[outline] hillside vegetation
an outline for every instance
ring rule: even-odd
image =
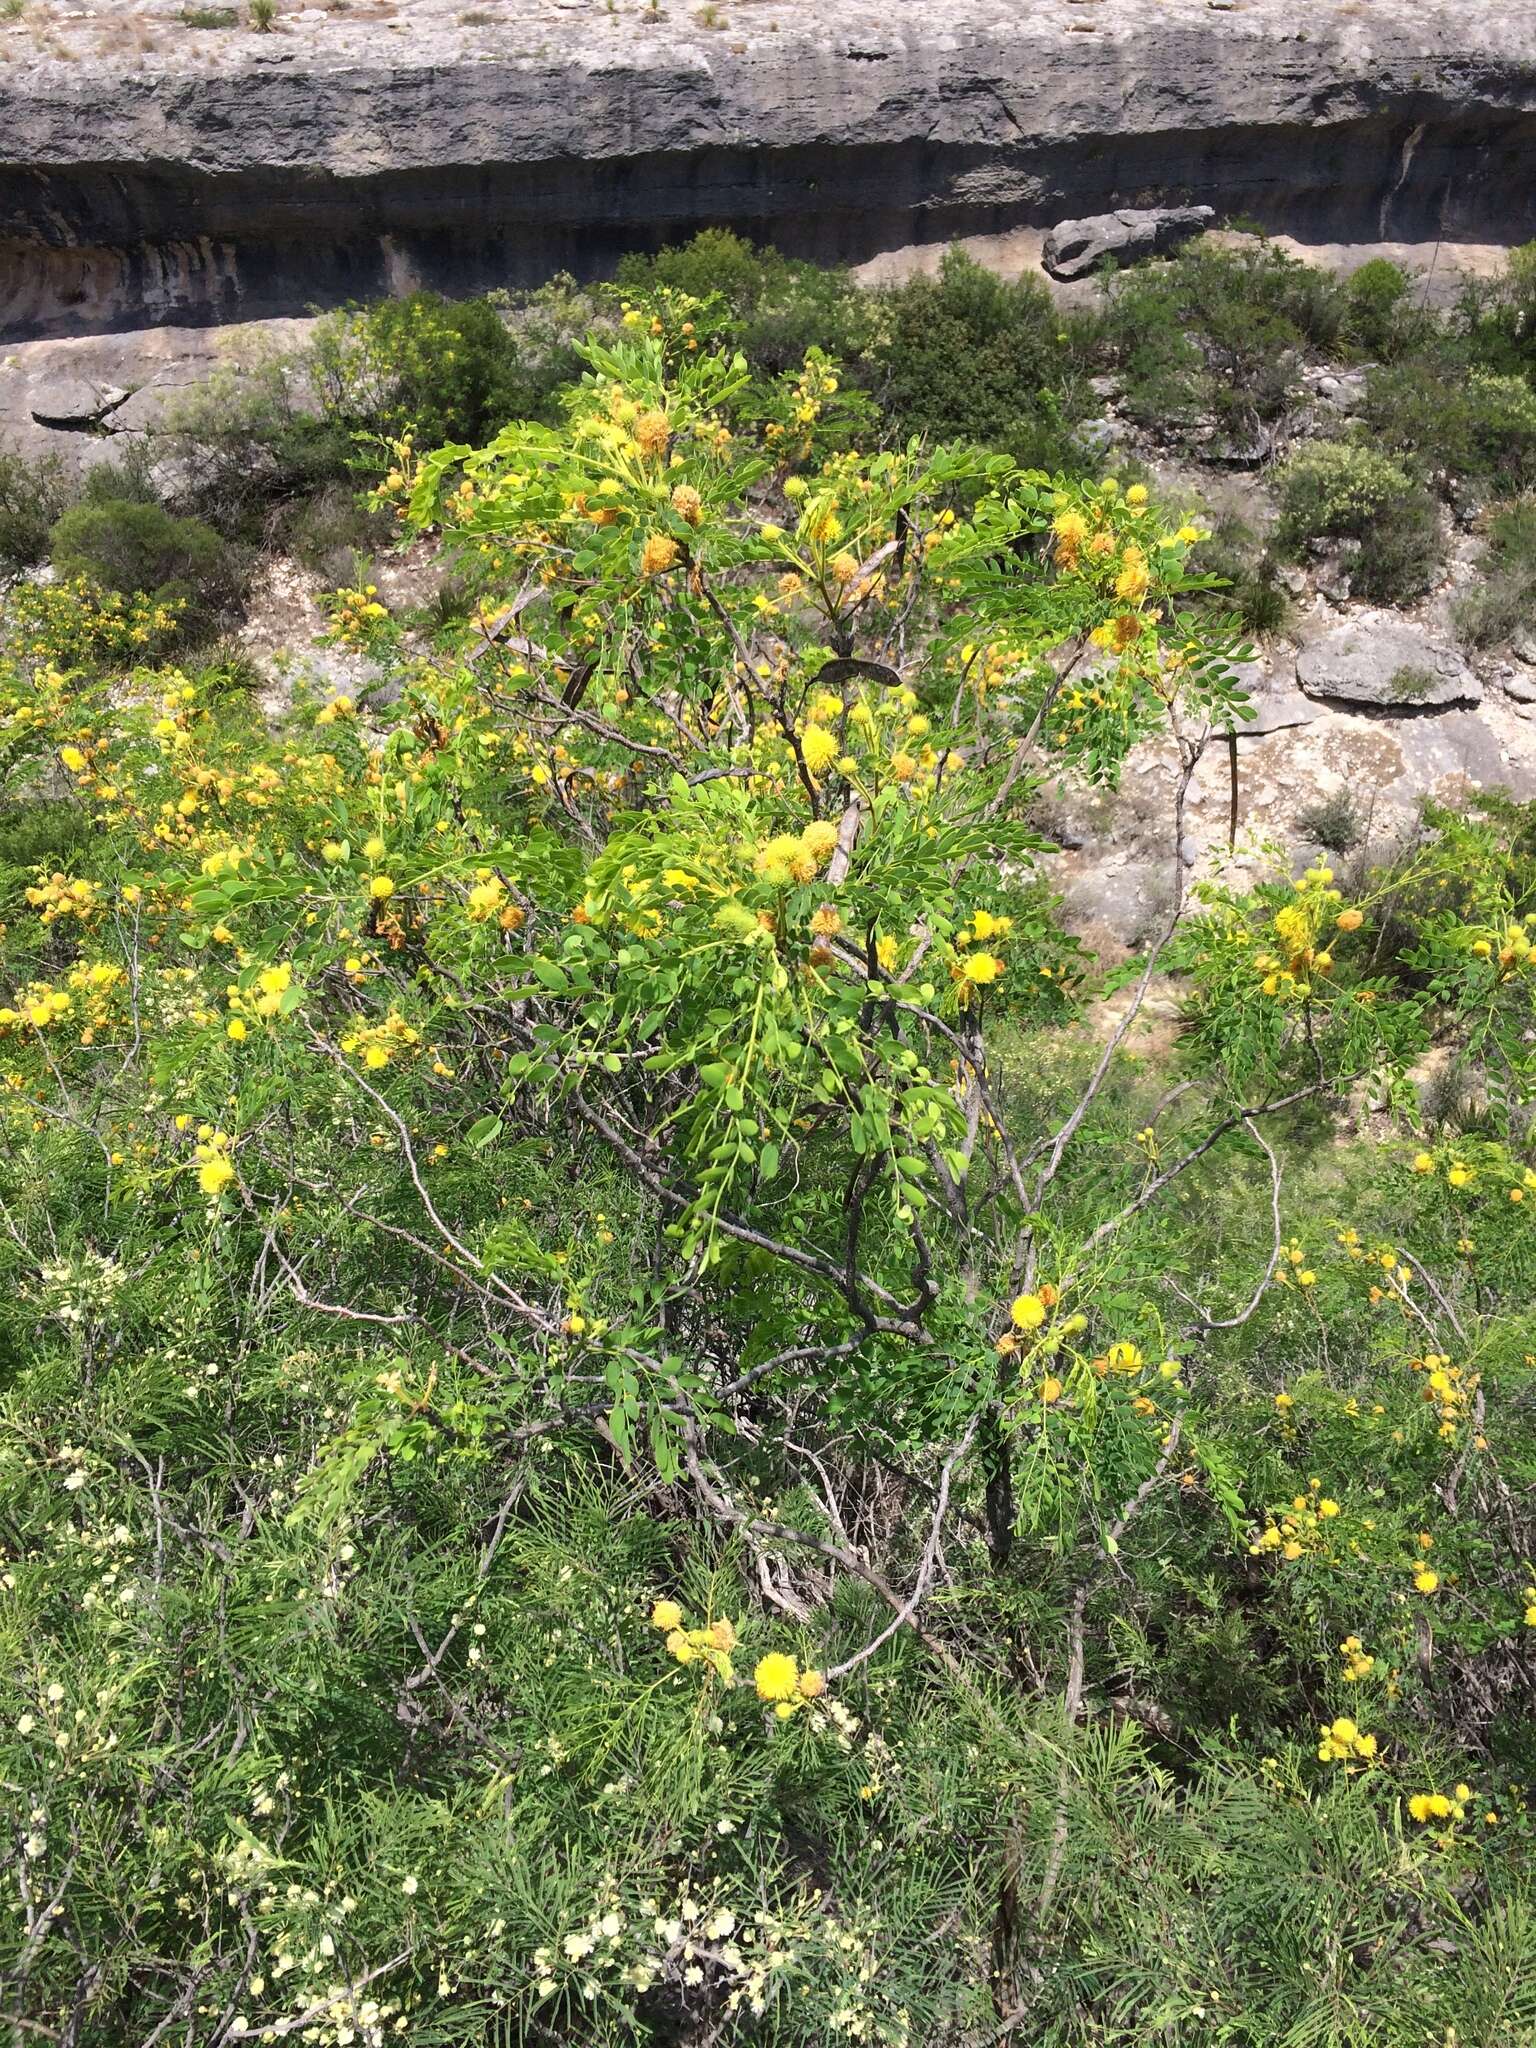
[[[1071,315],[965,265],[880,295],[717,236],[633,266],[607,297],[557,288],[510,309],[416,299],[328,321],[302,364],[208,391],[146,449],[73,485],[14,458],[0,473],[0,533],[20,574],[5,594],[0,662],[0,1807],[7,1843],[0,2007],[19,2039],[78,2044],[792,2044],[1516,2048],[1536,2034],[1532,1685],[1535,1634],[1536,811],[1500,796],[1427,812],[1391,855],[1305,863],[1268,847],[1257,885],[1186,879],[1184,805],[1197,766],[1251,711],[1235,676],[1280,559],[1211,529],[1092,448],[1101,375],[1172,444],[1243,446],[1289,417],[1304,361],[1369,362],[1370,428],[1289,454],[1276,549],[1353,538],[1367,573],[1412,585],[1458,491],[1499,500],[1481,633],[1514,631],[1531,597],[1532,265],[1444,317],[1416,312],[1383,271],[1338,287],[1274,255],[1198,248]],[[1157,755],[1169,909],[1141,955],[1108,974],[1066,926],[1045,876],[1041,802],[1063,779],[1111,792]],[[328,575],[331,646],[367,659],[367,689],[265,706],[230,631],[254,564],[280,544]],[[436,538],[449,574],[410,617],[378,597],[389,535]],[[1155,975],[1177,989],[1176,1031],[1150,1056],[1136,1026]]]

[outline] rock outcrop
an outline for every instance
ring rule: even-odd
[[[1404,714],[1481,702],[1482,685],[1455,648],[1389,612],[1362,611],[1301,646],[1296,670],[1302,690],[1310,696]]]
[[[474,10],[450,0],[374,1],[364,13],[284,8],[275,34],[188,29],[177,0],[78,0],[56,35],[42,36],[28,13],[0,34],[0,336],[270,316],[420,282],[460,289],[533,282],[561,267],[596,275],[623,249],[730,223],[799,253],[856,260],[917,242],[1051,225],[1089,214],[1200,202],[1314,240],[1521,239],[1536,233],[1536,18],[1522,0],[1381,0],[1297,10],[1290,0],[1256,0],[1215,12],[1206,0],[1098,0],[1025,9],[965,0],[937,9],[916,0],[725,0],[701,10],[620,0],[501,0]]]
[[[1052,229],[1045,242],[1041,263],[1049,274],[1062,282],[1089,275],[1110,260],[1125,266],[1171,250],[1215,223],[1215,210],[1208,206],[1144,209],[1121,209],[1115,213],[1062,223]]]

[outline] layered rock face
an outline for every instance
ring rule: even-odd
[[[496,0],[483,14],[427,0],[363,24],[308,8],[269,35],[146,34],[141,51],[94,54],[85,0],[77,52],[40,56],[13,42],[0,84],[0,336],[268,316],[423,282],[457,290],[534,282],[561,268],[595,275],[621,251],[728,223],[802,254],[858,260],[892,247],[1135,207],[1202,203],[1294,235],[1322,240],[1522,239],[1536,234],[1536,15],[1523,0],[1470,0],[1455,9],[1367,0],[1297,9],[1291,0],[1045,0],[1026,11],[1002,0],[892,0],[877,10],[843,0],[728,0],[699,14],[556,0]]]

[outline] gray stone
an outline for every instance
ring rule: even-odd
[[[1521,704],[1536,704],[1536,676],[1509,670],[1502,678],[1502,686],[1506,695],[1515,702]]]
[[[1528,629],[1521,629],[1514,637],[1511,643],[1512,651],[1516,658],[1527,663],[1536,664],[1536,633]]]
[[[1360,612],[1301,646],[1296,669],[1301,688],[1310,696],[1407,713],[1480,702],[1483,687],[1456,649],[1432,638],[1427,632],[1386,612]]]
[[[1086,276],[1111,259],[1122,266],[1167,252],[1213,225],[1216,210],[1208,206],[1143,209],[1128,209],[1058,224],[1047,236],[1041,259],[1047,273],[1062,282]]]

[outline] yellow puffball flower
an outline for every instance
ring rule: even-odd
[[[365,842],[363,850],[365,857],[371,861],[379,859],[385,851],[385,841],[377,835],[373,835]]]
[[[207,1160],[200,1168],[198,1174],[199,1186],[203,1193],[211,1197],[217,1197],[235,1178],[235,1169],[227,1158],[220,1156]]]
[[[810,725],[801,740],[801,753],[808,773],[813,777],[819,777],[838,760],[841,750],[836,735],[819,725]]]
[[[1412,1163],[1412,1170],[1415,1174],[1426,1175],[1433,1173],[1436,1165],[1433,1156],[1425,1151],[1421,1151],[1414,1156]]]
[[[650,1615],[651,1624],[666,1634],[680,1627],[683,1619],[683,1612],[679,1604],[669,1599],[659,1599],[653,1605]]]
[[[1354,908],[1349,908],[1339,913],[1335,920],[1336,929],[1345,932],[1352,932],[1360,928],[1364,920],[1362,912]]]
[[[1317,1511],[1320,1518],[1329,1519],[1337,1517],[1341,1511],[1339,1503],[1330,1498],[1324,1497],[1317,1504]]]
[[[798,1686],[800,1674],[795,1658],[782,1653],[770,1652],[758,1661],[754,1671],[754,1684],[759,1698],[767,1702],[790,1701],[794,1696]]]
[[[1414,1587],[1423,1595],[1433,1594],[1438,1588],[1440,1582],[1437,1572],[1425,1566],[1414,1573]]]
[[[1043,1404],[1051,1405],[1059,1399],[1063,1391],[1063,1383],[1058,1377],[1051,1376],[1046,1378],[1041,1387],[1040,1397]]]
[[[377,875],[370,880],[369,891],[371,897],[379,901],[386,900],[395,893],[396,884],[388,875]]]
[[[1136,1372],[1143,1367],[1144,1358],[1138,1347],[1128,1341],[1122,1340],[1111,1345],[1106,1355],[1107,1364],[1111,1370],[1124,1373]]]
[[[238,1017],[230,1020],[226,1028],[226,1034],[229,1039],[236,1042],[244,1041],[247,1036],[247,1027],[244,1021]]]
[[[1032,1331],[1041,1327],[1046,1319],[1047,1308],[1038,1294],[1026,1293],[1015,1298],[1011,1305],[1010,1314],[1014,1326],[1025,1331]]]

